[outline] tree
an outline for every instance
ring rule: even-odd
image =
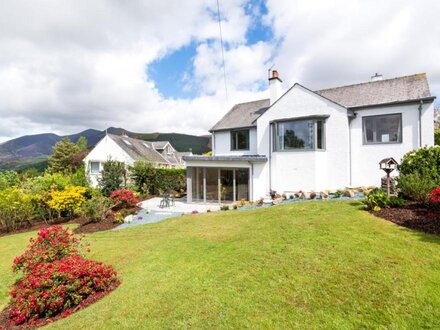
[[[110,160],[105,163],[101,172],[101,178],[98,179],[98,183],[103,195],[108,196],[114,191],[119,189],[125,185],[126,181],[126,171],[125,164],[117,161]]]
[[[49,164],[49,168],[48,168],[51,173],[63,173],[65,174],[74,172],[78,168],[72,164],[74,157],[79,151],[77,145],[71,142],[67,137],[62,140],[56,143],[52,150],[52,155],[48,159]]]
[[[88,141],[86,137],[84,136],[80,136],[76,143],[79,153],[80,152],[86,151],[88,148]]]

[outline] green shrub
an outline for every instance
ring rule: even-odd
[[[414,201],[422,203],[426,203],[429,199],[428,194],[438,185],[433,179],[428,176],[424,177],[414,173],[406,175],[401,174],[398,179],[398,187],[400,195],[405,198],[410,199]]]
[[[440,184],[440,146],[433,146],[431,147],[424,147],[420,149],[409,152],[405,154],[402,160],[400,165],[398,167],[400,174],[404,175],[417,174],[421,177],[427,177]]]
[[[159,195],[168,191],[175,191],[181,193],[186,190],[186,169],[180,169],[154,168],[149,162],[137,161],[130,169],[130,176],[134,183],[137,191],[142,194]]]
[[[399,167],[400,175],[398,179],[398,187],[400,195],[404,197],[418,202],[425,203],[430,199],[427,195],[436,187],[440,185],[440,146],[433,146],[431,147],[426,147],[409,152],[405,154]]]
[[[225,211],[229,210],[229,206],[227,205],[223,205],[223,207],[222,205],[220,209],[223,211]]]
[[[436,129],[434,135],[435,145],[440,145],[440,130],[438,129]]]
[[[157,181],[156,170],[150,163],[142,161],[136,161],[130,169],[130,176],[135,186],[136,191],[142,194],[150,194],[150,191],[154,190],[158,183]]]
[[[98,222],[104,219],[107,211],[109,210],[112,205],[112,202],[108,197],[96,195],[91,198],[85,201],[81,207],[80,214],[94,222]]]
[[[28,179],[21,184],[21,188],[22,188],[27,192],[33,194],[41,194],[48,193],[52,190],[60,191],[65,189],[65,187],[73,185],[71,181],[70,176],[57,173],[52,174],[46,173],[44,175]]]
[[[34,205],[32,201],[32,196],[24,192],[16,187],[12,187],[0,191],[0,223],[3,229],[8,232],[17,229],[19,225],[25,222],[30,222],[33,216],[34,210]]]
[[[19,185],[20,181],[18,173],[15,171],[10,170],[6,171],[0,172],[0,190]]]
[[[405,204],[405,200],[401,197],[397,196],[391,196],[389,197],[388,206],[395,208],[401,207]]]
[[[369,193],[363,201],[363,202],[368,210],[378,211],[382,208],[388,205],[389,201],[389,196],[388,198],[387,192],[381,189],[375,189]]]
[[[110,160],[105,163],[101,172],[101,176],[98,180],[99,186],[104,196],[110,196],[112,192],[121,188],[125,185],[126,181],[126,171],[125,164],[121,162]]]

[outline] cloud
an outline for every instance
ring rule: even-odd
[[[103,129],[107,126],[117,126],[140,132],[162,131],[204,134],[234,103],[266,97],[267,70],[274,62],[287,86],[297,81],[313,89],[365,81],[377,71],[389,77],[427,71],[433,94],[440,95],[440,25],[435,24],[440,5],[438,1],[347,1],[306,1],[270,0],[266,2],[267,12],[261,10],[261,1],[220,0],[228,86],[228,105],[225,95],[215,0],[168,1],[74,0],[46,0],[32,1],[16,0],[1,4],[0,38],[0,140],[37,132],[73,133],[90,127]],[[190,71],[183,67],[179,76],[184,77],[183,88],[196,91],[193,99],[166,98],[148,74],[148,66],[187,45],[196,47]],[[256,37],[267,27],[274,39],[255,42]],[[263,22],[253,34],[251,43],[248,32],[256,26],[255,21]]]

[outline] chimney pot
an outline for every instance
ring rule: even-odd
[[[373,76],[371,76],[371,81],[376,81],[383,80],[383,75],[381,74],[375,73],[375,75]]]
[[[277,70],[273,70],[272,72],[272,76],[269,80],[270,101],[271,105],[276,102],[277,99],[281,96],[282,92],[282,81],[279,77],[279,75]]]

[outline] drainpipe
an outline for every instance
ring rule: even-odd
[[[271,176],[271,168],[272,150],[272,139],[273,129],[273,125],[274,124],[270,123],[269,130],[269,191],[273,190],[272,189],[272,188],[271,181],[272,183]]]
[[[211,137],[212,141],[211,140],[212,147],[212,156],[214,156],[215,144],[215,134],[213,131],[212,135],[212,139]]]
[[[354,115],[354,117],[350,117],[348,118],[349,132],[349,184],[351,188],[352,186],[352,147],[351,128],[351,123],[354,118],[356,118],[357,114],[358,113],[353,113]]]
[[[420,103],[418,109],[419,115],[418,119],[419,127],[419,146],[421,149],[422,145],[422,126],[421,119],[423,103],[423,100],[420,100]]]

